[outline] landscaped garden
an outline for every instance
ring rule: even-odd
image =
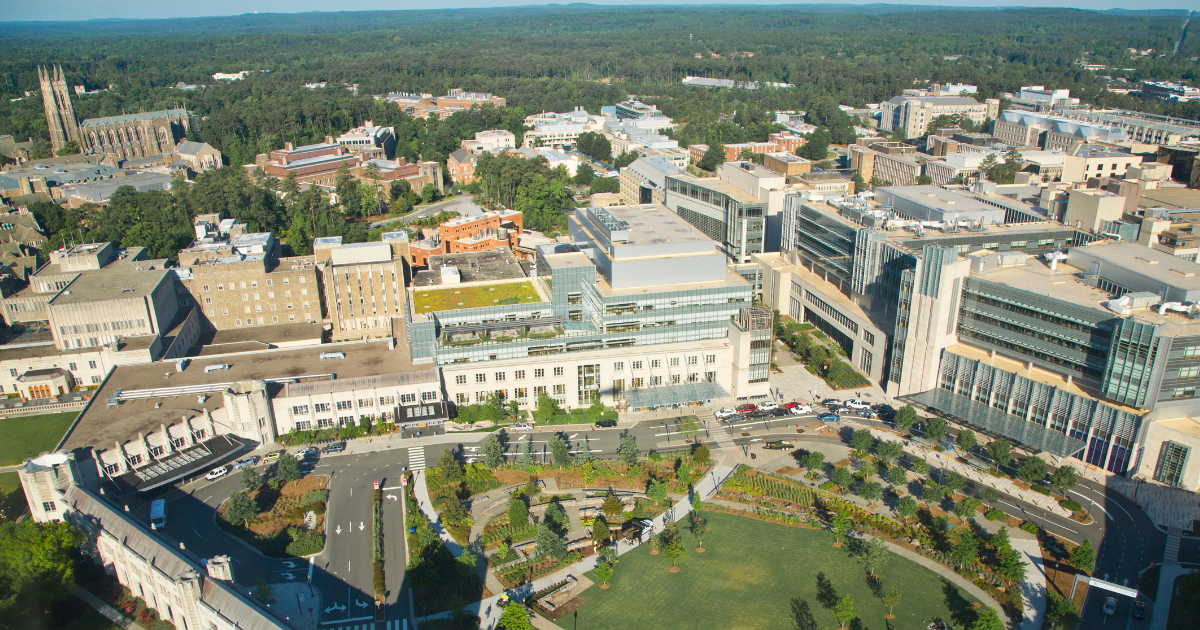
[[[419,289],[413,291],[414,312],[419,314],[451,310],[513,304],[540,302],[541,298],[529,280],[517,282],[471,286],[462,285],[432,290]]]
[[[785,344],[796,356],[806,364],[806,369],[811,373],[825,380],[830,387],[836,390],[846,390],[870,385],[870,381],[842,359],[848,356],[846,351],[810,323],[800,323],[775,311],[775,337]]]
[[[66,412],[31,416],[23,416],[0,419],[0,433],[6,437],[0,443],[0,466],[19,465],[24,459],[38,456],[41,452],[53,450],[77,416],[79,412]]]
[[[324,549],[324,516],[328,499],[328,476],[301,477],[297,461],[292,457],[285,455],[263,475],[251,468],[242,469],[242,490],[234,493],[218,509],[218,523],[222,528],[252,545],[267,555],[276,557],[307,556],[318,553]]]
[[[963,628],[975,622],[978,600],[924,567],[895,555],[876,569],[878,579],[870,579],[864,566],[850,553],[851,547],[835,548],[830,533],[706,511],[709,528],[702,554],[692,550],[697,541],[680,522],[681,537],[686,541],[686,559],[675,558],[680,570],[671,574],[670,553],[650,554],[649,545],[622,556],[614,568],[609,589],[591,588],[580,597],[587,603],[577,609],[578,617],[564,619],[561,627],[602,628],[613,630],[661,627],[709,629],[732,628],[834,628],[839,624],[833,612],[847,596],[862,627],[922,630],[936,618]],[[893,608],[894,620],[886,620],[888,592],[894,589],[900,594]],[[588,577],[599,583],[594,571]]]

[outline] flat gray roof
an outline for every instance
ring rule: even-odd
[[[170,272],[165,266],[165,261],[157,260],[134,261],[128,265],[118,264],[125,261],[115,261],[101,269],[80,272],[80,276],[50,302],[52,307],[73,304],[142,297],[150,294],[165,280]]]
[[[1177,257],[1165,252],[1136,243],[1116,243],[1094,244],[1079,248],[1073,248],[1072,252],[1092,256],[1102,261],[1106,265],[1116,265],[1167,285],[1190,291],[1200,291],[1200,264]]]
[[[932,185],[918,185],[914,186],[897,186],[881,187],[876,190],[876,199],[880,194],[887,195],[944,212],[996,212],[998,208],[985,204],[970,197]]]
[[[66,450],[87,447],[110,449],[116,443],[136,439],[139,432],[148,433],[187,417],[202,415],[204,407],[211,411],[223,406],[220,396],[209,395],[203,404],[195,393],[170,395],[168,389],[164,395],[126,401],[109,408],[106,403],[116,391],[153,390],[266,379],[292,378],[332,373],[338,380],[423,370],[412,365],[407,351],[400,345],[389,352],[386,343],[357,341],[292,349],[267,350],[256,353],[194,358],[183,372],[178,372],[174,361],[116,367],[96,393],[93,400],[64,444]],[[324,352],[345,352],[346,358],[322,360],[318,357]],[[205,372],[206,365],[230,365],[230,369]],[[314,376],[314,381],[329,379]]]
[[[615,248],[667,243],[690,243],[715,242],[677,214],[658,204],[603,207],[595,210],[606,212],[616,219],[628,223],[627,240],[612,242]]]
[[[429,269],[417,272],[411,283],[411,287],[434,286],[441,286],[441,268],[446,267],[454,267],[458,269],[462,283],[523,278],[528,277],[527,262],[516,259],[509,248],[503,247],[491,251],[459,253],[429,256]]]

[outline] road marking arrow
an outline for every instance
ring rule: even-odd
[[[1126,578],[1122,580],[1122,585],[1127,587],[1128,585],[1128,579]]]
[[[364,527],[364,523],[362,522],[360,522],[360,525],[359,530],[362,531],[363,531]]]
[[[1104,580],[1107,581],[1109,580],[1109,575],[1107,572],[1104,576]]]
[[[390,495],[386,495],[386,499],[387,498],[391,500],[398,500],[397,496],[396,495],[388,494]]]
[[[287,568],[294,568],[297,566],[295,562],[287,561],[283,563]]]
[[[361,608],[366,608],[369,604],[356,599],[356,605]]]
[[[340,534],[341,530],[339,524],[336,529],[336,532],[339,536]]]
[[[340,604],[335,602],[335,603],[325,609],[326,614],[336,610],[340,612],[346,610],[346,606]]]
[[[282,573],[281,576],[288,580],[291,580],[295,578],[294,574],[290,573]]]

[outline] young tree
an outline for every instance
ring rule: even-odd
[[[521,442],[521,452],[518,459],[518,464],[524,468],[534,465],[534,461],[532,453],[532,435],[529,435],[527,439]]]
[[[847,595],[840,599],[833,607],[833,613],[839,625],[839,629],[844,630],[849,622],[858,617],[854,610],[854,602],[851,596]]]
[[[920,475],[928,475],[931,469],[930,463],[923,459],[915,459],[912,463],[913,470]]]
[[[609,579],[613,576],[613,568],[611,563],[607,562],[600,562],[594,571],[594,576],[600,584],[600,588],[607,588]]]
[[[849,470],[845,467],[835,467],[830,474],[830,479],[837,485],[842,488],[846,488],[850,486],[853,481],[853,477]]]
[[[622,514],[624,508],[620,500],[614,495],[610,494],[605,500],[602,506],[602,512],[610,518],[615,518]]]
[[[1031,484],[1041,481],[1045,478],[1047,471],[1047,467],[1045,462],[1042,458],[1035,456],[1030,456],[1024,459],[1018,468],[1018,474],[1022,479]]]
[[[599,514],[593,520],[591,536],[594,543],[598,546],[602,546],[608,543],[611,533],[608,523],[603,514]]]
[[[636,464],[638,459],[638,447],[636,438],[626,430],[621,435],[618,450],[618,460],[623,463],[630,465]]]
[[[818,451],[812,451],[805,455],[803,459],[803,466],[811,472],[819,472],[823,469],[823,465],[825,454]]]
[[[876,455],[888,463],[902,456],[903,452],[902,446],[898,442],[887,440],[881,440],[876,446]]]
[[[905,405],[896,411],[894,419],[895,425],[902,431],[907,431],[917,423],[918,417],[915,409],[910,405]]]
[[[974,432],[965,429],[960,432],[956,438],[956,444],[961,450],[968,451],[976,445],[977,441]]]
[[[570,464],[572,459],[567,442],[560,434],[556,433],[548,439],[548,445],[553,461],[556,465],[565,466]]]
[[[446,449],[441,456],[437,467],[441,473],[443,479],[450,483],[458,483],[462,481],[464,476],[464,470],[462,464],[455,455],[452,449]]]
[[[687,554],[682,542],[677,535],[667,538],[662,547],[662,553],[671,563],[671,572],[677,572],[677,563],[687,560]]]
[[[894,588],[890,588],[884,595],[884,603],[888,608],[888,612],[885,618],[894,619],[895,617],[893,610],[895,606],[899,604],[901,600],[901,592]]]
[[[945,496],[944,490],[935,483],[931,481],[925,484],[922,495],[922,499],[928,504],[933,505],[941,501]]]
[[[697,539],[698,545],[697,552],[703,552],[703,540],[710,531],[710,527],[708,521],[697,513],[693,512],[690,524],[690,531]]]
[[[945,471],[942,477],[942,484],[947,490],[955,492],[963,491],[968,483],[966,477],[959,473],[954,471]]]
[[[947,421],[939,417],[934,417],[929,419],[926,429],[926,437],[935,442],[940,442],[945,438],[947,426]]]
[[[987,486],[983,486],[980,491],[980,498],[986,503],[993,505],[999,501],[1000,495],[999,491],[997,489]]]
[[[960,527],[954,531],[955,537],[951,547],[950,556],[959,568],[974,562],[978,556],[979,541],[974,532],[968,527]]]
[[[693,450],[692,455],[693,460],[699,465],[706,465],[710,463],[711,459],[711,453],[709,447],[705,444],[701,443]]]
[[[1070,554],[1069,561],[1071,565],[1080,570],[1090,574],[1094,568],[1096,557],[1095,552],[1092,548],[1090,540],[1086,537],[1082,544],[1078,545]]]
[[[234,492],[230,497],[224,513],[225,520],[232,523],[240,522],[244,525],[258,514],[258,505],[243,492]]]
[[[505,608],[503,613],[497,623],[496,630],[533,630],[534,626],[528,621],[529,613],[528,609],[523,603],[512,602]]]
[[[589,439],[585,436],[584,442],[577,453],[576,453],[574,462],[577,466],[583,464],[592,460],[593,458],[590,448],[590,444]]]
[[[648,498],[656,503],[660,504],[666,501],[668,493],[668,489],[666,484],[656,479],[652,479],[648,485],[647,494],[647,498]]]
[[[915,515],[919,506],[916,500],[912,497],[906,495],[897,502],[896,512],[906,522]]]
[[[490,468],[495,469],[502,465],[505,461],[505,449],[498,436],[494,433],[489,433],[481,443],[481,451],[483,455],[485,465]]]
[[[528,507],[522,499],[514,497],[509,500],[507,509],[509,518],[509,522],[512,527],[516,528],[525,527],[528,523]]]
[[[440,194],[436,186],[432,183],[428,183],[422,188],[421,195],[422,201],[427,204],[434,202],[439,198]]]
[[[853,432],[851,439],[851,445],[855,450],[863,452],[869,451],[874,442],[874,439],[868,429],[861,429]]]
[[[253,469],[253,467],[247,467],[243,469],[241,484],[243,491],[248,492],[258,487],[262,482],[262,476]]]
[[[590,186],[595,178],[595,172],[591,164],[583,163],[578,166],[575,174],[572,179],[572,181],[576,186],[585,187]]]
[[[979,501],[969,498],[967,498],[957,503],[954,508],[954,512],[961,519],[966,519],[975,514],[976,509],[979,505]]]
[[[1061,494],[1066,494],[1067,490],[1078,483],[1078,476],[1075,468],[1069,465],[1063,465],[1052,474],[1050,480],[1050,485]]]
[[[1073,601],[1059,594],[1053,589],[1049,589],[1046,612],[1046,620],[1052,629],[1074,627],[1079,617],[1079,610]]]
[[[877,570],[881,569],[890,559],[891,553],[886,544],[878,538],[873,538],[857,546],[855,550],[855,556],[858,561],[872,578],[877,577]]]
[[[258,576],[255,583],[255,587],[251,594],[253,598],[263,605],[268,607],[277,603],[274,594],[274,589],[265,580],[262,576]]]
[[[882,497],[883,489],[880,483],[871,481],[861,484],[857,491],[859,495],[870,503],[877,501]]]
[[[298,460],[294,457],[284,452],[276,463],[275,470],[275,475],[285,483],[297,480],[301,477],[301,473]]]
[[[839,511],[835,515],[831,523],[831,532],[835,539],[835,546],[840,546],[845,535],[851,529],[851,521],[845,514]]]
[[[561,537],[555,532],[545,523],[541,523],[537,526],[536,547],[539,555],[557,560],[561,558],[567,554],[566,546]]]
[[[894,486],[899,486],[904,485],[907,481],[907,473],[900,465],[890,467],[887,474],[887,480]]]
[[[988,443],[987,449],[991,457],[1001,467],[1007,466],[1012,461],[1011,450],[1011,445],[1007,442],[1003,440],[994,440]]]

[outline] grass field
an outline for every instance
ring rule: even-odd
[[[879,573],[879,581],[869,582],[862,567],[844,549],[833,548],[831,535],[822,531],[792,528],[736,516],[707,513],[711,529],[704,553],[694,553],[695,538],[683,532],[689,556],[678,573],[670,573],[665,555],[650,555],[648,545],[621,557],[607,591],[594,586],[581,594],[585,604],[578,609],[578,627],[611,630],[659,628],[710,630],[767,628],[813,630],[837,627],[830,609],[833,602],[847,594],[853,598],[861,629],[922,630],[938,617],[960,628],[974,623],[973,597],[922,566],[893,555]],[[882,597],[892,587],[903,594],[889,623]],[[571,615],[558,622],[562,628],[574,629],[576,620]]]
[[[1174,585],[1178,594],[1171,596],[1167,628],[1169,630],[1189,630],[1195,628],[1195,614],[1200,611],[1200,577],[1186,574],[1176,578]]]
[[[441,311],[499,305],[503,301],[507,303],[525,303],[540,302],[541,299],[529,280],[521,282],[476,286],[462,286],[433,290],[417,290],[413,292],[415,313],[429,313]]]
[[[16,465],[21,463],[25,458],[34,457],[44,451],[52,450],[61,439],[79,412],[60,413],[0,419],[0,434],[6,437],[0,443],[0,466]]]

